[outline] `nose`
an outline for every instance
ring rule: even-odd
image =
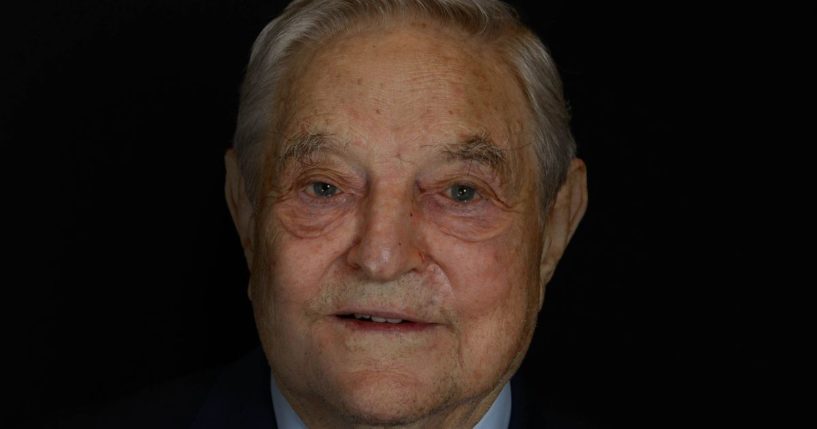
[[[413,213],[412,197],[402,192],[395,192],[393,188],[385,187],[371,193],[360,214],[355,243],[347,255],[347,262],[355,269],[359,270],[368,278],[375,281],[388,281],[396,279],[409,272],[421,269],[425,259],[419,245],[419,238]]]

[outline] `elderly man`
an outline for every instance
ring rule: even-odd
[[[528,349],[548,282],[587,205],[584,163],[576,159],[559,77],[544,47],[505,4],[492,0],[296,0],[263,30],[254,45],[243,89],[234,147],[226,155],[226,196],[251,274],[249,293],[269,373],[250,383],[264,390],[257,398],[235,393],[250,371],[212,390],[196,422],[199,427],[277,424],[278,428],[473,428],[542,427],[540,422],[515,419],[510,381]]]

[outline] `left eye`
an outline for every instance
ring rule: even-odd
[[[476,189],[470,186],[462,184],[458,184],[453,186],[448,189],[448,193],[450,198],[458,202],[466,203],[474,200],[478,196]]]
[[[323,182],[315,182],[310,185],[310,189],[313,194],[318,197],[328,198],[334,196],[338,192],[338,188],[331,184]]]

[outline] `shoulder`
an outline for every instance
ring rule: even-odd
[[[547,393],[541,387],[543,383],[538,374],[521,371],[511,379],[512,406],[511,419],[508,429],[526,429],[530,428],[545,429],[602,429],[602,427],[583,416],[578,415],[561,407],[548,397]]]
[[[230,427],[241,428],[263,427],[267,429],[276,427],[270,395],[269,369],[261,350],[257,349],[225,367],[201,372],[160,385],[147,388],[127,398],[113,402],[94,413],[75,416],[68,421],[61,422],[59,427],[78,428],[115,428],[119,429],[140,428],[160,429],[169,428],[186,428],[201,429]]]

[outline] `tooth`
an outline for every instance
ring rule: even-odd
[[[385,320],[389,323],[395,324],[403,322],[402,321],[402,319],[387,319]]]
[[[355,313],[354,316],[357,319],[370,319],[371,317],[371,316],[363,314],[359,314]]]
[[[372,316],[371,319],[374,322],[382,323],[386,322],[386,319],[384,318]]]

